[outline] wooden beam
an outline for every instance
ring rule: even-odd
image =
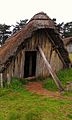
[[[0,87],[3,88],[3,75],[4,74],[0,73]]]
[[[60,81],[57,76],[53,70],[51,66],[47,60],[45,56],[43,51],[42,50],[40,46],[38,46],[38,49],[45,63],[47,68],[53,79],[56,85],[59,90],[59,91],[63,91],[64,90],[62,86]]]
[[[7,73],[7,85],[9,86],[11,82],[11,79],[9,73]]]
[[[59,51],[55,46],[56,46],[54,42],[48,33],[46,32],[47,37],[50,39],[56,50],[56,51],[58,54],[60,58],[64,65],[65,67],[66,65],[66,64],[64,60]]]

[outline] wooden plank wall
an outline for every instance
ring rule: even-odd
[[[57,71],[63,67],[62,63],[57,54],[54,50],[51,49],[53,49],[51,43],[48,39],[44,31],[42,30],[38,30],[37,32],[33,34],[32,38],[29,38],[25,44],[25,48],[21,50],[20,50],[15,59],[16,60],[13,60],[9,67],[5,70],[4,75],[4,76],[8,76],[6,74],[8,73],[11,77],[15,76],[20,78],[24,77],[24,67],[25,55],[25,51],[37,51],[36,67],[36,77],[41,76],[48,76],[49,74],[49,73],[45,65],[44,61],[43,61],[41,56],[37,50],[38,49],[36,49],[38,45],[40,45],[47,59],[50,63],[52,67],[54,70],[55,71]]]

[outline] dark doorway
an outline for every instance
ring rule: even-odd
[[[24,78],[35,76],[36,68],[36,62],[37,52],[35,51],[26,51],[25,54],[25,58],[24,71]]]

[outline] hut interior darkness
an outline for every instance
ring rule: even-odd
[[[36,62],[37,52],[35,51],[26,51],[25,54],[25,59],[24,72],[24,77],[26,78],[30,76],[35,76],[36,70]]]
[[[39,45],[41,49],[52,68],[55,72],[65,67],[69,67],[70,61],[68,57],[68,54],[64,46],[63,42],[58,33],[56,30],[54,23],[45,13],[41,12],[32,17],[30,21],[26,24],[26,26],[19,31],[14,34],[6,40],[5,44],[0,48],[0,82],[2,85],[2,80],[7,80],[9,84],[9,79],[11,79],[11,77],[15,76],[19,78],[25,78],[34,76],[37,77],[42,76],[40,77],[48,76],[49,74],[48,70],[44,61],[38,49],[38,47]]]

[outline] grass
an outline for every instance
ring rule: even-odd
[[[3,91],[3,96],[1,92],[0,103],[0,120],[71,120],[72,116],[72,101],[70,100],[63,99],[51,98],[35,94],[29,92],[24,89],[12,90],[14,89],[5,89],[0,91]],[[5,91],[5,95],[4,93]]]
[[[72,68],[68,69],[60,70],[57,74],[58,77],[61,82],[61,83],[64,89],[66,85],[67,82],[69,82],[67,81],[72,82]],[[53,91],[57,91],[57,87],[54,82],[52,78],[50,76],[49,78],[45,78],[43,81],[43,87],[49,90]],[[72,96],[72,90],[68,91],[63,92],[64,95]]]
[[[15,78],[13,78],[11,86],[3,88],[4,89],[0,89],[0,120],[71,120],[72,118],[72,99],[60,98],[52,98],[45,96],[40,95],[32,93],[26,90],[24,86],[23,87],[22,82]],[[58,74],[58,75],[62,82],[62,84],[66,84],[65,83],[68,79],[70,82],[72,74],[72,69],[70,69],[68,70],[60,71]],[[51,80],[53,82],[50,77],[50,79],[45,79],[49,82],[45,83],[46,82],[44,79],[43,83],[45,84],[45,88],[47,84],[48,86],[47,90],[48,89],[54,90],[56,89],[56,85],[54,88],[54,83],[51,84]],[[51,87],[52,85],[53,87]]]

